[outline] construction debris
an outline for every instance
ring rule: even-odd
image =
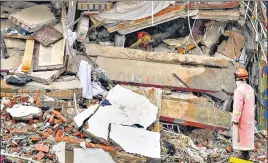
[[[54,43],[61,39],[63,36],[61,32],[57,31],[54,27],[50,26],[47,26],[42,29],[37,31],[38,32],[33,33],[32,35],[37,41],[41,43],[45,46],[49,46],[49,45]]]
[[[145,156],[153,158],[161,158],[160,155],[160,134],[156,132],[147,131],[139,128],[136,128],[125,126],[113,124],[111,125],[110,138],[111,139],[121,146],[126,152],[139,154]]]
[[[22,28],[28,31],[28,32],[32,32],[36,31],[40,29],[46,25],[53,25],[57,22],[53,13],[49,11],[49,8],[44,5],[37,5],[32,7],[24,9],[19,12],[9,15],[9,20],[17,25]]]
[[[108,93],[106,98],[106,102],[102,101],[101,105],[96,112],[88,121],[88,127],[87,131],[97,137],[107,140],[109,132],[108,131],[109,124],[113,123],[117,124],[130,125],[137,124],[141,125],[145,129],[151,125],[155,119],[158,111],[157,107],[150,103],[150,101],[144,97],[133,92],[118,85],[111,89]]]

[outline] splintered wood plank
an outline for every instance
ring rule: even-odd
[[[24,55],[22,63],[22,70],[20,71],[25,72],[30,72],[32,68],[32,62],[34,47],[34,42],[36,41],[32,40],[27,40],[26,43]]]
[[[33,40],[35,39],[31,36],[26,36],[12,35],[6,35],[3,37],[8,38],[13,38],[18,39],[29,40]]]

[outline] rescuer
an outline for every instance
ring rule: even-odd
[[[236,82],[237,87],[234,93],[233,115],[233,149],[239,150],[243,153],[241,159],[248,160],[249,160],[249,152],[254,149],[254,105],[255,101],[254,92],[253,88],[251,86],[247,84],[246,80],[248,79],[248,73],[246,69],[242,68],[238,68],[235,72],[234,74]]]

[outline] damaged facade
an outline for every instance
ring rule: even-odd
[[[263,163],[267,161],[267,120],[268,94],[267,79],[268,75],[267,54],[267,2],[261,1],[200,2],[168,1],[132,1],[108,2],[72,1],[70,2],[1,2],[1,157],[0,162],[49,162],[70,163],[89,162],[100,163],[131,162],[135,163],[146,162],[178,162],[182,163],[209,162],[236,162],[240,153],[232,148],[232,130],[233,94],[236,86],[233,74],[238,67],[245,67],[249,73],[248,83],[255,89],[255,130],[254,149],[250,154],[250,161]]]

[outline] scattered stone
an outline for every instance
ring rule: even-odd
[[[97,38],[98,33],[97,32],[95,29],[94,31],[90,33],[88,37],[89,39],[89,41],[95,41]]]
[[[229,154],[230,153],[232,152],[232,148],[229,144],[226,148],[226,150]]]
[[[215,23],[211,25],[212,26],[206,28],[206,32],[205,33],[202,37],[201,43],[207,47],[209,50],[211,46],[217,43],[221,34],[221,30],[220,29],[225,27],[220,24],[221,23],[216,22]]]
[[[24,77],[11,76],[7,78],[6,81],[7,84],[18,86],[22,86],[29,82],[30,80],[28,78]]]
[[[260,161],[265,161],[266,156],[264,155],[260,156],[259,156],[256,158]]]
[[[109,33],[106,29],[102,29],[99,33],[98,31],[97,37],[98,35],[98,39],[99,37],[100,39],[109,37],[110,34]]]

